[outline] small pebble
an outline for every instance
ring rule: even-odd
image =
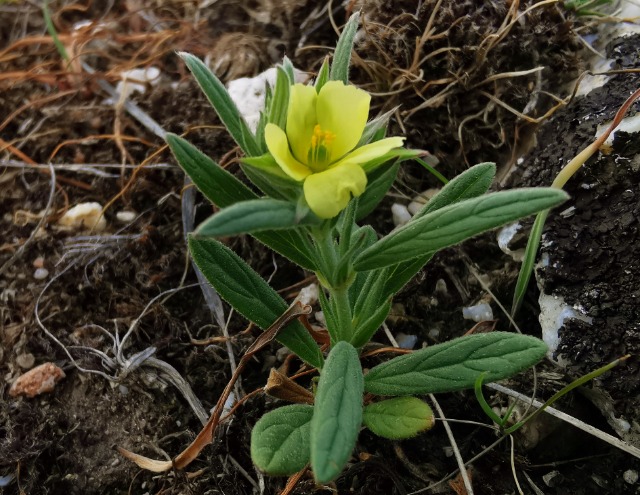
[[[425,206],[425,202],[413,201],[408,205],[407,209],[411,215],[415,215],[419,211]]]
[[[413,349],[417,343],[418,337],[415,335],[409,335],[402,333],[398,333],[396,336],[396,341],[401,349]]]
[[[58,221],[58,225],[78,229],[90,229],[99,232],[105,230],[107,225],[106,220],[102,214],[103,207],[98,202],[89,202],[85,203],[81,203],[69,209]]]
[[[121,211],[116,213],[116,218],[118,222],[125,224],[131,223],[136,217],[137,215],[138,214],[132,211]]]
[[[639,475],[637,471],[629,469],[623,473],[623,478],[625,482],[631,485],[636,484],[639,478]]]
[[[559,485],[563,481],[564,477],[559,471],[555,470],[548,473],[542,476],[544,483],[549,487],[553,487]]]
[[[391,208],[393,222],[395,226],[400,226],[404,225],[410,221],[412,217],[408,210],[406,206],[398,203],[394,203]]]
[[[33,277],[37,280],[43,280],[47,278],[49,274],[49,271],[45,268],[37,268],[34,272]]]
[[[24,353],[26,354],[21,354],[16,358],[16,362],[20,368],[25,369],[29,369],[33,367],[35,363],[35,357],[30,353]]]
[[[314,314],[314,315],[317,322],[322,325],[326,327],[326,320],[323,311],[319,311]]]
[[[51,392],[54,388],[56,383],[66,376],[63,371],[53,363],[49,362],[40,365],[21,375],[12,385],[9,391],[9,396],[16,397],[22,395],[32,398],[43,393]]]
[[[301,289],[296,299],[302,304],[307,305],[313,306],[317,302],[318,298],[318,284],[313,283]]]
[[[487,321],[493,320],[493,313],[490,305],[486,303],[481,303],[474,306],[464,307],[462,311],[463,313],[463,318],[472,320],[476,322]]]
[[[32,264],[34,268],[43,268],[44,266],[44,259],[42,256],[38,256],[40,257],[35,258]]]

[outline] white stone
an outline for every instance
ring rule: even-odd
[[[396,341],[399,347],[403,349],[413,349],[418,341],[418,337],[415,335],[409,335],[402,333],[398,333],[396,336]]]
[[[128,99],[135,93],[139,93],[144,94],[148,85],[156,85],[159,81],[160,71],[157,67],[151,66],[140,70],[140,68],[122,72],[121,75],[122,80],[118,82],[115,88],[121,99]],[[115,103],[112,99],[110,103]]]
[[[227,89],[230,96],[250,129],[255,132],[260,119],[260,113],[264,110],[267,85],[271,88],[275,86],[277,74],[277,69],[273,67],[252,78],[241,78],[231,81],[227,85]],[[294,73],[296,82],[303,82],[308,79],[308,75],[304,72],[295,69]]]
[[[130,211],[120,211],[116,213],[116,218],[120,223],[127,224],[132,222],[136,218],[137,214],[136,212]]]
[[[492,310],[491,306],[487,303],[481,303],[476,305],[467,307],[463,307],[462,311],[463,313],[463,318],[472,320],[476,322],[489,321],[494,319]]]
[[[404,225],[410,221],[412,217],[408,210],[406,206],[398,203],[394,203],[391,208],[393,222],[396,227],[399,227]]]
[[[103,207],[98,203],[92,202],[78,204],[67,211],[57,222],[60,226],[78,229],[87,229],[99,232],[105,230],[107,223],[102,213]]]
[[[317,302],[318,298],[318,285],[314,283],[302,288],[299,293],[296,299],[299,302],[304,305],[308,305],[312,306]]]
[[[632,485],[636,483],[639,479],[639,475],[637,471],[629,469],[623,473],[623,478],[625,482]]]
[[[640,114],[636,114],[636,115],[629,117],[623,119],[613,132],[608,137],[603,144],[603,147],[609,147],[613,145],[616,132],[621,131],[629,133],[635,133],[640,132]],[[598,125],[595,137],[597,138],[603,135],[613,122],[609,121],[602,124]]]
[[[518,231],[522,228],[520,222],[515,222],[500,229],[497,236],[498,247],[506,254],[512,257],[516,261],[522,261],[525,250],[521,249],[513,251],[509,247],[509,245]]]
[[[45,268],[37,268],[34,272],[34,273],[33,277],[37,280],[43,280],[47,278],[49,274],[49,271]]]
[[[553,360],[553,354],[557,351],[560,341],[558,331],[564,324],[566,319],[577,319],[592,324],[592,318],[577,311],[566,303],[562,297],[541,293],[539,299],[540,311],[539,320],[542,330],[542,338],[549,348],[548,357]],[[560,359],[555,360],[563,366],[567,363]]]

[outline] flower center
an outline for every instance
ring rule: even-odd
[[[311,142],[307,158],[307,165],[315,172],[319,172],[325,170],[330,163],[331,153],[331,145],[335,138],[335,134],[330,131],[322,130],[318,123],[314,128],[313,134],[311,138]]]

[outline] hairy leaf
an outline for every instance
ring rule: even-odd
[[[311,427],[311,464],[316,481],[320,483],[330,482],[338,476],[347,462],[353,450],[362,421],[363,379],[362,371],[357,351],[354,347],[346,342],[341,341],[334,346],[328,357],[319,380]]]
[[[419,218],[427,214],[449,205],[457,203],[463,200],[474,198],[485,194],[489,189],[495,175],[496,167],[494,163],[487,162],[475,165],[454,178],[450,181],[420,210],[416,213],[415,218]]]
[[[505,379],[533,365],[543,358],[547,350],[546,344],[539,339],[529,336],[504,332],[491,333],[466,336],[445,343],[432,346],[407,355],[397,357],[370,370],[365,379],[365,391],[379,395],[400,395],[423,394],[452,391],[473,388],[476,380],[482,373],[486,373],[484,383]]]
[[[385,195],[395,180],[400,164],[396,163],[387,167],[380,167],[369,174],[367,187],[364,192],[359,198],[356,216],[356,220],[360,220],[373,211]]]
[[[230,173],[223,169],[215,162],[183,138],[174,134],[167,133],[165,138],[178,163],[208,200],[221,208],[226,207],[238,202],[257,198],[256,194]]]
[[[313,413],[313,406],[297,404],[281,407],[265,414],[254,426],[251,436],[251,456],[254,463],[260,470],[272,475],[291,475],[301,470],[309,463],[310,453],[310,424]]]
[[[333,60],[331,64],[330,73],[330,80],[337,80],[347,84],[349,80],[349,72],[351,53],[353,47],[355,35],[356,35],[359,22],[359,12],[355,12],[350,18],[344,28],[337,42]]]
[[[421,210],[417,212],[414,218],[418,218],[446,206],[479,196],[487,192],[495,175],[496,166],[492,163],[481,163],[460,174],[443,187]],[[395,294],[415,276],[428,262],[432,257],[434,253],[427,253],[413,259],[394,265],[388,277],[383,293],[384,297],[389,297]]]
[[[216,240],[208,238],[196,238],[189,236],[189,248],[194,260],[210,284],[214,287],[221,297],[231,304],[239,313],[263,329],[267,328],[287,309],[288,305],[267,282],[239,257],[228,248]],[[296,320],[283,329],[276,339],[305,361],[318,368],[322,367],[323,359],[319,348],[307,330]]]
[[[240,202],[228,207],[213,215],[203,222],[196,231],[196,236],[207,236],[218,237],[271,230],[288,229],[316,222],[312,216],[309,220],[297,218],[296,205],[290,202],[266,198]]]
[[[362,252],[355,258],[354,267],[358,272],[397,264],[402,261],[407,261],[458,243],[477,234],[517,219],[560,204],[569,197],[562,191],[551,188],[525,188],[494,193],[467,200],[436,210],[410,222]]]
[[[432,410],[425,402],[415,397],[399,397],[370,404],[365,407],[363,415],[363,424],[377,435],[388,439],[397,440],[410,438],[433,427],[435,420]]]
[[[223,84],[209,69],[203,62],[193,55],[185,52],[179,52],[180,56],[194,76],[198,84],[211,104],[230,134],[246,155],[251,156],[257,156],[263,153],[253,134],[249,128]]]

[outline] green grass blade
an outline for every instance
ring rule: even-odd
[[[528,241],[520,270],[519,272],[512,305],[511,314],[512,318],[516,314],[520,307],[524,298],[533,270],[541,239],[545,223],[550,210],[546,210],[541,212],[536,216]]]

